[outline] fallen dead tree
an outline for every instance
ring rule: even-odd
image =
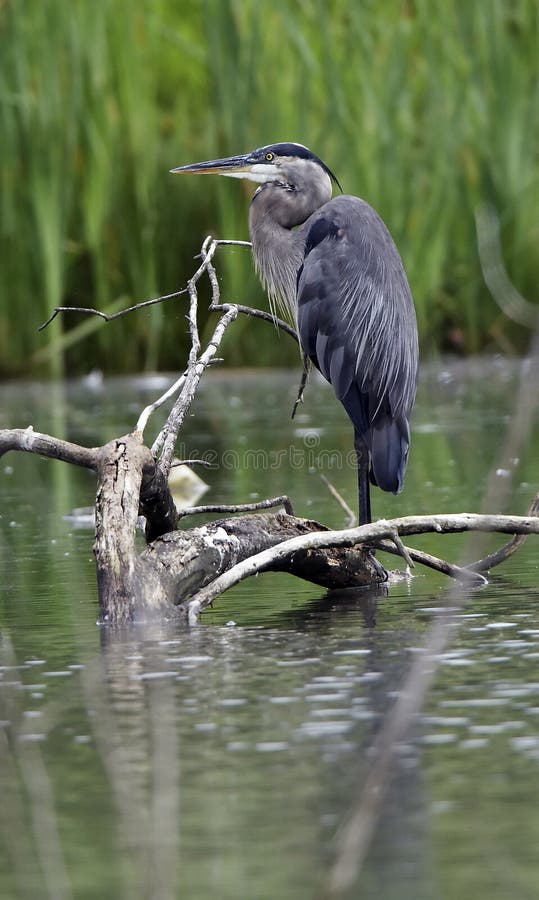
[[[214,362],[225,331],[240,314],[276,321],[266,313],[236,304],[221,303],[213,256],[222,242],[207,238],[201,250],[201,264],[183,291],[146,302],[109,317],[94,309],[77,310],[110,320],[142,307],[188,294],[191,347],[185,371],[159,398],[142,410],[132,432],[100,447],[87,448],[35,432],[32,427],[0,431],[0,455],[10,451],[32,452],[97,472],[95,553],[99,602],[102,620],[119,623],[139,617],[185,615],[192,623],[220,594],[249,575],[271,571],[286,572],[331,590],[385,582],[387,575],[371,551],[378,548],[401,555],[409,567],[416,561],[470,584],[484,583],[483,573],[507,558],[529,533],[539,533],[538,500],[534,500],[528,516],[485,516],[469,514],[403,518],[332,532],[322,524],[295,516],[288,498],[280,497],[249,505],[212,509],[228,516],[190,530],[179,527],[182,517],[212,508],[205,507],[178,513],[168,486],[177,440],[205,369]],[[497,532],[516,536],[495,554],[463,568],[403,545],[402,538],[410,534],[462,532],[470,530]],[[209,278],[212,294],[210,310],[220,315],[208,344],[202,348],[198,328],[198,280],[205,274]],[[169,416],[151,447],[146,445],[143,434],[154,411],[175,397]],[[140,553],[135,541],[139,515],[145,516],[146,548]],[[295,332],[284,322],[277,320],[276,325],[295,338]],[[58,308],[46,325],[59,313],[73,309]]]

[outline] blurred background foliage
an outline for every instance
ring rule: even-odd
[[[188,335],[182,298],[108,325],[69,314],[41,334],[36,329],[57,304],[95,306],[107,311],[183,287],[205,234],[246,239],[249,185],[226,179],[174,179],[167,170],[181,164],[244,151],[276,140],[295,140],[310,146],[336,172],[346,192],[359,194],[376,207],[392,231],[404,259],[415,298],[423,350],[524,349],[528,334],[503,318],[484,285],[478,261],[474,211],[481,203],[493,203],[500,216],[505,263],[518,290],[537,301],[539,217],[539,9],[536,0],[438,0],[388,0],[272,0],[271,4],[249,0],[45,0],[0,0],[0,374],[84,372],[97,367],[109,372],[180,368],[186,355]],[[295,347],[246,319],[228,333],[224,354],[229,364],[281,365],[298,361]],[[224,300],[264,305],[247,250],[221,249],[218,264]]]

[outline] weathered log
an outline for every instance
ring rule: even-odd
[[[366,542],[400,554],[411,564],[410,557],[460,580],[485,582],[477,573],[501,562],[522,543],[522,538],[512,540],[498,552],[463,569],[402,545],[401,536],[432,531],[441,533],[470,530],[494,531],[522,536],[539,532],[537,513],[539,498],[535,498],[527,517],[460,515],[411,517],[334,532],[319,523],[283,514],[259,514],[219,520],[190,530],[176,530],[178,517],[166,478],[139,430],[99,448],[85,448],[35,432],[30,428],[0,432],[0,456],[11,450],[31,452],[96,470],[98,477],[95,554],[97,566],[98,593],[102,619],[119,623],[137,618],[164,617],[188,612],[191,622],[220,594],[247,576],[264,571],[284,571],[331,590],[383,583],[386,573],[364,546]],[[135,542],[138,514],[145,514],[148,547],[140,553]]]
[[[155,572],[141,563],[136,546],[136,530],[139,508],[139,500],[144,467],[152,464],[151,454],[138,434],[117,438],[99,450],[97,470],[98,484],[96,499],[96,537],[94,548],[96,563],[99,604],[102,620],[127,621],[133,618],[136,610],[147,608],[149,613],[162,609],[163,590]]]
[[[254,514],[219,520],[189,530],[172,532],[154,541],[140,556],[140,562],[153,568],[163,584],[167,584],[168,601],[177,606],[184,604],[199,590],[238,563],[262,551],[294,537],[327,530],[326,526],[314,521],[278,513],[274,514]],[[323,587],[332,589],[348,587],[356,587],[382,582],[386,579],[386,573],[367,550],[356,548],[324,548],[298,551],[268,567],[265,571],[286,572]]]
[[[192,529],[163,532],[178,519],[166,482],[157,469],[151,451],[143,444],[141,435],[137,432],[112,441],[99,450],[97,467],[98,485],[96,504],[96,538],[94,549],[97,567],[98,593],[102,619],[118,623],[140,617],[182,615],[185,605],[195,593],[239,562],[291,538],[327,530],[322,524],[282,513],[246,515],[215,521]],[[370,553],[357,547],[347,548],[322,548],[298,551],[268,567],[268,571],[288,572],[325,588],[356,587],[383,581],[386,574]],[[147,517],[146,535],[159,534],[140,554],[136,545],[136,527],[140,507]]]

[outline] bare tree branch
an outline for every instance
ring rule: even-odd
[[[406,546],[405,551],[414,563],[418,563],[465,584],[476,586],[487,583],[487,579],[482,576],[475,570],[470,570],[472,567],[463,567],[447,561],[420,550]],[[373,548],[399,556],[402,556],[401,551],[393,544],[386,540],[374,541],[371,544]]]
[[[51,315],[37,330],[40,331],[46,329],[59,314],[65,312],[73,312],[96,316],[101,318],[106,322],[110,322],[129,314],[178,297],[188,293],[189,286],[169,294],[146,300],[112,314],[107,314],[100,310],[93,308],[65,306],[55,307]],[[208,236],[205,240],[204,245],[211,241],[214,245],[214,249],[218,246],[232,246],[251,247],[251,243],[246,241],[224,240],[216,240]],[[202,272],[206,268],[202,266]],[[198,281],[196,273],[194,277]]]
[[[329,531],[298,537],[251,557],[226,572],[197,594],[189,603],[189,621],[197,621],[199,614],[221,594],[249,576],[254,575],[297,551],[324,547],[351,546],[385,538],[394,540],[396,536],[427,533],[458,533],[466,531],[479,531],[518,534],[539,533],[539,519],[515,516],[498,516],[464,513],[455,515],[411,516],[388,521],[384,520],[350,529],[339,531]]]
[[[186,507],[180,510],[178,514],[179,519],[191,515],[218,513],[242,513],[261,510],[283,506],[287,515],[294,516],[292,504],[288,496],[284,495],[278,497],[266,499],[255,503],[234,505],[207,505],[195,507]]]
[[[174,459],[172,463],[171,468],[173,469],[180,466],[189,466],[200,465],[207,468],[214,468],[215,464],[207,460],[194,458],[195,459]]]
[[[351,509],[342,496],[324,474],[320,472],[320,478],[326,486],[331,494],[344,512],[347,518],[347,526],[350,528],[357,526],[358,518],[355,512]]]
[[[181,391],[163,428],[154,442],[152,450],[155,456],[159,456],[158,464],[163,474],[168,477],[178,433],[194,398],[201,376],[216,354],[228,326],[237,318],[238,312],[234,305],[227,306],[226,310],[220,319],[204,352],[199,357],[200,345],[197,322],[197,297],[196,284],[203,272],[207,272],[212,288],[212,305],[217,304],[220,298],[218,280],[211,261],[219,243],[209,236],[204,242],[201,253],[202,263],[188,285],[191,302],[189,318],[192,338],[192,346],[186,372],[178,382],[181,387]],[[143,419],[147,411],[145,410],[139,420]],[[146,422],[150,413],[144,418]],[[157,403],[163,402],[161,397]]]
[[[232,306],[220,319],[206,348],[192,369],[187,375],[183,389],[170,414],[164,427],[152,447],[152,453],[160,452],[159,465],[164,474],[168,476],[172,460],[178,433],[194,398],[202,374],[217,351],[227,328],[237,318],[237,309]]]
[[[303,402],[303,398],[311,366],[311,360],[303,353],[303,369],[296,399],[291,414],[291,419],[294,419],[296,414],[298,405]]]
[[[488,571],[504,562],[520,548],[526,542],[528,535],[526,534],[516,535],[508,542],[496,551],[480,560],[469,564],[466,568],[472,571],[477,572]],[[532,517],[539,515],[539,491],[532,502],[526,515]]]
[[[239,304],[233,304],[240,314],[263,320],[281,329],[298,343],[298,337],[295,329],[283,320],[265,311]],[[209,307],[211,311],[226,311],[230,308],[231,304],[213,304]]]
[[[44,331],[60,313],[69,312],[81,313],[87,315],[93,315],[101,318],[106,322],[111,322],[131,313],[169,300],[174,299],[187,293],[187,287],[173,293],[144,301],[124,309],[112,314],[108,314],[94,308],[63,306],[55,307],[50,317],[43,323],[39,326],[38,331]]]
[[[87,448],[34,431],[32,425],[24,429],[0,430],[0,456],[11,450],[30,452],[48,458],[52,458],[93,470],[97,470],[99,448]]]

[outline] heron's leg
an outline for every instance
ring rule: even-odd
[[[369,450],[361,440],[356,439],[355,446],[357,458],[358,472],[359,514],[359,525],[368,524],[372,521],[371,515],[370,494],[369,465]]]

